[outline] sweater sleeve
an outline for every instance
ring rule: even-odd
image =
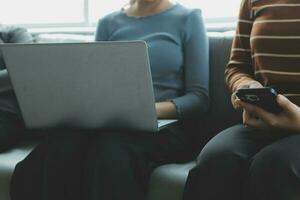
[[[195,115],[200,115],[208,110],[209,102],[209,54],[208,39],[206,33],[202,16],[200,10],[196,9],[189,14],[186,22],[186,26],[185,31],[183,48],[184,60],[184,71],[185,91],[183,95],[179,97],[172,99],[172,102],[176,105],[178,116],[178,118],[187,118],[191,117]]]
[[[233,92],[240,86],[248,83],[254,80],[254,69],[252,64],[250,42],[250,35],[252,28],[253,22],[251,10],[251,0],[243,0],[241,4],[238,23],[237,25],[236,32],[233,42],[232,47],[230,59],[225,71],[225,81],[230,91]]]

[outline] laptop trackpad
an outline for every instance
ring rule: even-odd
[[[177,119],[161,119],[159,120],[158,121],[158,129],[160,130],[168,126],[169,125],[174,123],[178,121]]]

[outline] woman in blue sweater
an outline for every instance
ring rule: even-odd
[[[144,200],[150,175],[154,168],[163,164],[175,162],[186,162],[194,157],[199,149],[195,142],[198,137],[187,123],[206,112],[209,104],[208,93],[208,41],[200,11],[195,9],[188,9],[179,4],[173,3],[168,0],[137,0],[130,2],[128,7],[110,14],[99,21],[96,33],[96,41],[144,40],[148,46],[156,105],[157,114],[159,118],[178,118],[180,122],[162,130],[157,134],[129,132],[97,132],[92,134],[68,132],[52,134],[44,141],[23,161],[17,165],[13,178],[11,192],[12,200],[26,199],[73,200],[78,199],[121,200]],[[32,184],[27,184],[30,179]]]

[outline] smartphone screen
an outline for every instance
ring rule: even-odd
[[[277,98],[277,93],[273,88],[267,87],[263,87],[265,88],[255,88],[239,89],[237,90],[236,95],[240,100],[260,107],[264,109],[269,112],[277,114],[281,112],[282,108],[278,105],[276,98]]]

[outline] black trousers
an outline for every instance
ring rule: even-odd
[[[23,121],[19,119],[17,115],[12,113],[0,110],[0,152],[7,150],[21,140],[21,139],[24,135],[25,129]]]
[[[72,132],[66,131],[49,134],[47,138],[31,152],[27,158],[18,164],[12,177],[11,190],[11,194],[12,200],[22,200],[26,199],[35,200],[139,200],[144,200],[150,175],[154,168],[160,165],[173,162],[185,162],[195,157],[197,153],[191,144],[191,139],[186,132],[181,129],[179,124],[172,127],[164,129],[158,133],[110,132]]]
[[[300,200],[300,134],[289,134],[281,132],[267,132],[259,131],[247,128],[241,125],[237,125],[222,132],[212,139],[203,149],[198,159],[198,165],[190,171],[184,195],[184,200],[267,200]]]

